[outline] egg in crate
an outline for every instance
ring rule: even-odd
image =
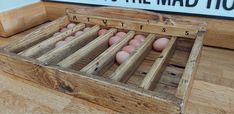
[[[138,40],[134,39],[132,39],[129,43],[129,45],[131,45],[135,47],[135,48],[139,47],[142,43]]]
[[[134,46],[130,45],[126,46],[121,50],[124,51],[130,54],[133,53],[136,49]]]
[[[101,29],[100,31],[99,29],[98,35],[100,36],[104,34],[109,30],[105,29]]]
[[[144,42],[145,40],[145,36],[143,35],[137,35],[133,38],[141,42]]]
[[[168,38],[160,38],[156,40],[153,44],[153,49],[156,51],[161,51],[166,48],[167,44],[168,44],[169,40]]]
[[[115,34],[117,35],[115,36],[123,37],[127,34],[124,32],[119,32]]]
[[[78,36],[79,36],[84,33],[83,31],[79,31],[75,33],[76,38]]]
[[[109,39],[109,44],[110,46],[120,41],[122,38],[118,36],[114,36]]]
[[[71,23],[67,25],[67,28],[70,29],[74,28],[76,25],[75,23]]]
[[[116,60],[118,64],[122,64],[124,62],[129,58],[130,54],[124,51],[119,51],[116,55]]]

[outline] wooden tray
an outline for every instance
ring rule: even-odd
[[[39,28],[33,32],[27,35],[21,40],[10,44],[0,49],[0,62],[1,70],[19,77],[39,84],[65,93],[73,96],[78,97],[122,113],[184,113],[185,106],[188,98],[202,47],[203,38],[205,31],[205,26],[202,22],[183,20],[178,20],[159,15],[155,20],[139,19],[128,17],[119,17],[113,13],[113,15],[98,14],[93,14],[77,11],[67,10],[67,15],[49,23]],[[147,36],[146,40],[143,45],[136,50],[127,61],[120,65],[115,64],[115,54],[133,38],[135,34],[143,34]],[[65,45],[58,48],[54,48],[54,44],[58,41],[64,39],[68,36],[73,34],[77,31],[83,29],[86,25],[92,28]],[[158,37],[168,37],[170,41],[167,47],[160,53],[152,50],[152,44]],[[123,31],[128,32],[124,39],[111,47],[108,46],[108,39],[118,31]],[[51,35],[65,26],[70,22],[78,23],[76,27],[68,30],[56,36]],[[138,14],[149,14],[149,12],[139,11],[140,10],[118,9],[115,8],[112,12],[118,12],[123,11]],[[102,28],[108,28],[109,30],[105,35],[97,36],[97,32]]]

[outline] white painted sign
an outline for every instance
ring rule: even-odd
[[[234,0],[46,0],[49,1],[69,2],[78,3],[80,3],[96,5],[105,5],[112,6],[125,7],[142,9],[160,11],[175,12],[192,14],[196,14],[213,16],[217,16],[234,18]]]

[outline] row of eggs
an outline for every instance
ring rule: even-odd
[[[146,37],[143,35],[136,35],[133,39],[129,41],[128,45],[122,48],[122,50],[117,53],[116,56],[116,60],[118,64],[121,64],[128,59],[133,52],[144,42]],[[60,47],[64,45],[74,39],[78,36],[87,31],[91,28],[89,27],[87,27],[82,30],[84,31],[78,31],[72,36],[68,36],[70,37],[65,38],[65,40],[59,41],[55,44],[55,48]],[[158,38],[153,44],[153,50],[160,52],[166,47],[169,41],[169,39],[167,38]],[[109,46],[110,46],[118,42],[123,39],[126,34],[125,32],[117,32],[116,34],[109,39]],[[73,23],[69,23],[66,28],[61,29],[60,32],[55,32],[53,36],[55,36],[59,34],[68,30],[69,29],[71,29],[77,25]],[[109,30],[106,29],[102,29],[98,31],[98,35],[100,36],[104,34]]]

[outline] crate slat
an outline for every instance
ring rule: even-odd
[[[203,46],[204,32],[202,31],[198,33],[191,52],[187,63],[185,69],[178,86],[176,96],[179,98],[183,99],[184,102],[181,104],[183,104],[182,113],[185,110],[186,102],[190,93],[193,82],[193,81],[196,71],[199,62],[200,54],[201,56],[201,51]]]
[[[116,81],[119,81],[124,82],[128,80],[130,75],[132,74],[141,62],[145,57],[148,53],[150,49],[151,50],[154,39],[155,41],[156,35],[152,34],[151,34],[147,36],[146,40],[141,47],[137,49],[135,53],[133,53],[133,55],[116,69],[116,71],[109,77],[112,79]]]
[[[66,38],[67,37],[75,33],[75,32],[80,30],[84,28],[85,26],[85,24],[79,24],[73,28],[61,33],[62,34],[60,34],[56,36],[52,36],[51,38],[47,38],[49,39],[42,41],[44,42],[39,43],[32,47],[19,53],[19,55],[27,57],[33,57],[37,56],[37,55],[48,51],[54,48],[55,43]]]
[[[60,62],[59,61],[58,65],[65,68],[69,68],[70,67],[78,61],[85,57],[93,50],[94,50],[104,43],[108,43],[109,38],[114,35],[117,31],[117,29],[110,29],[106,34],[99,37],[94,40],[84,47],[80,49]]]
[[[122,41],[117,43],[113,45],[100,55],[90,63],[82,69],[80,70],[83,72],[85,72],[89,74],[96,74],[104,67],[108,66],[108,64],[112,64],[110,62],[114,60],[115,56],[116,53],[129,42],[129,40],[133,38],[135,34],[135,32],[133,31],[129,31],[124,37]]]
[[[62,27],[66,26],[69,22],[68,18],[69,17],[65,16],[63,17],[62,17],[54,21],[50,22],[49,23],[42,26],[31,33],[25,36],[20,40],[16,42],[14,42],[5,47],[4,46],[4,50],[9,52],[13,52],[17,53],[34,45],[34,43],[36,43],[46,39],[47,38],[55,32],[59,30]]]
[[[152,89],[152,86],[159,81],[161,73],[162,73],[162,71],[165,67],[166,60],[168,60],[168,58],[172,52],[172,51],[175,46],[176,38],[174,37],[172,37],[169,42],[167,46],[162,52],[159,57],[155,60],[155,62],[148,73],[147,74],[143,81],[142,82],[140,86],[141,87],[145,89]]]
[[[38,58],[36,59],[46,64],[54,64],[58,62],[64,58],[66,55],[67,57],[69,53],[70,54],[76,51],[76,49],[78,49],[82,47],[91,41],[95,38],[97,37],[97,33],[100,28],[100,27],[101,26],[97,25],[93,27],[91,28],[90,29],[90,30],[82,34],[74,39],[70,42],[69,42],[63,46],[56,48],[50,51]]]

